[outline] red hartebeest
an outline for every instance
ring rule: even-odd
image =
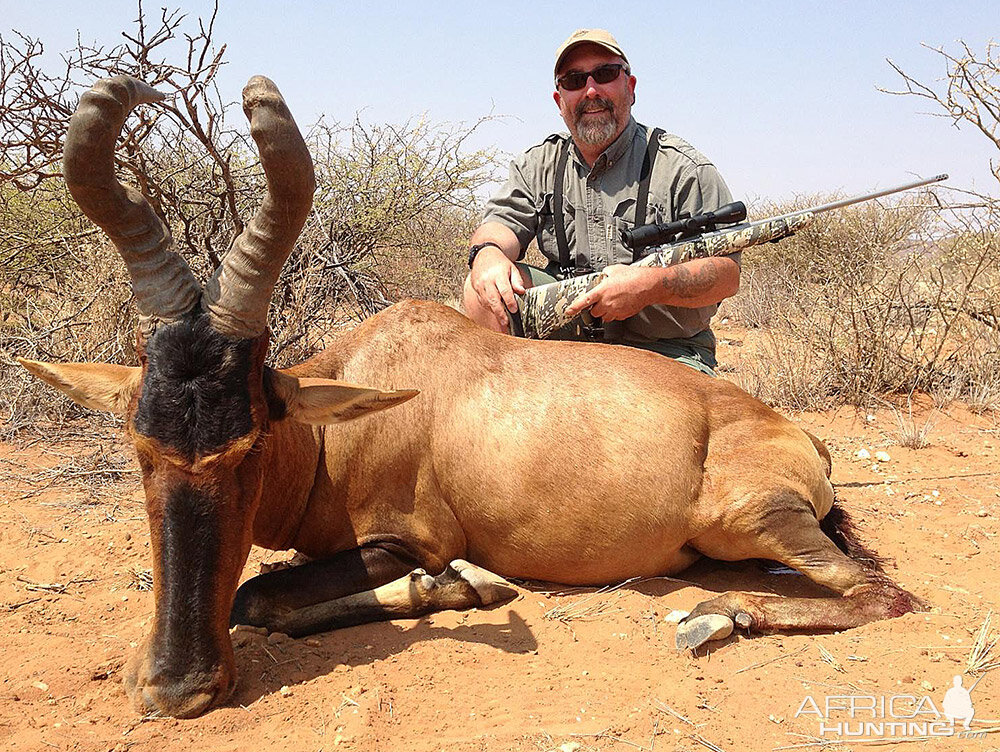
[[[314,181],[310,155],[276,87],[264,77],[253,78],[244,91],[244,105],[269,183],[264,203],[203,289],[172,249],[168,229],[140,194],[116,181],[114,141],[132,107],[160,96],[137,80],[119,77],[100,82],[81,99],[65,142],[65,179],[79,206],[115,241],[130,271],[141,316],[138,340],[140,367],[22,362],[30,371],[88,407],[124,413],[141,465],[153,554],[155,617],[150,633],[126,669],[126,688],[138,709],[191,717],[226,699],[235,683],[231,622],[299,635],[360,622],[489,604],[513,594],[501,575],[577,584],[596,584],[679,572],[702,555],[724,560],[764,558],[790,565],[833,592],[828,598],[794,598],[728,593],[700,604],[678,629],[678,645],[696,647],[739,624],[755,631],[846,628],[908,612],[918,603],[871,565],[842,553],[819,524],[834,508],[829,455],[821,443],[736,387],[649,352],[597,344],[519,340],[482,329],[451,308],[425,302],[402,302],[370,318],[324,352],[289,370],[266,367],[266,309],[275,280],[310,210]],[[252,543],[275,549],[296,548],[314,561],[254,578],[236,589]]]

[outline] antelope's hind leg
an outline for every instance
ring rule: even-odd
[[[258,576],[246,582],[238,591],[231,617],[231,625],[246,624],[297,637],[359,624],[396,618],[412,618],[436,611],[484,606],[514,598],[516,592],[503,578],[461,559],[454,560],[439,574],[432,576],[405,555],[379,547],[366,547],[343,553],[330,558]]]
[[[701,603],[678,625],[676,644],[679,649],[696,648],[710,640],[725,638],[732,630],[733,624],[760,633],[788,631],[826,631],[848,629],[873,621],[892,618],[924,607],[920,600],[891,581],[874,561],[855,560],[840,550],[821,528],[808,503],[802,498],[798,504],[790,492],[780,505],[761,516],[756,525],[757,534],[743,540],[740,558],[759,558],[777,561],[795,569],[817,583],[839,594],[835,597],[806,598],[757,595],[740,592],[730,592]],[[705,541],[707,549],[713,548],[712,541]]]

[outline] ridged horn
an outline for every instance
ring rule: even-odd
[[[205,287],[201,305],[211,316],[213,328],[228,336],[246,338],[255,337],[265,331],[270,297],[282,267],[299,235],[311,208],[315,185],[313,163],[307,147],[279,91],[273,82],[262,76],[254,76],[243,89],[243,109],[250,122],[251,134],[257,145],[267,182],[267,192],[259,209],[240,236],[236,238],[215,274]]]
[[[163,100],[163,95],[142,82],[127,76],[116,76],[98,82],[82,96],[70,123],[64,146],[63,171],[68,190],[86,216],[103,230],[117,247],[128,269],[139,310],[143,316],[171,320],[178,318],[196,305],[201,289],[186,262],[172,250],[173,243],[169,230],[140,192],[119,182],[115,174],[114,153],[117,138],[130,111],[137,105]]]

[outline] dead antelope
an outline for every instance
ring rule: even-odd
[[[875,568],[842,553],[818,522],[834,510],[828,453],[821,443],[736,387],[649,352],[597,344],[521,340],[486,331],[446,306],[408,300],[373,316],[324,352],[287,371],[267,367],[266,311],[275,280],[310,210],[315,181],[309,152],[280,94],[269,80],[256,76],[244,89],[243,102],[268,180],[265,201],[204,289],[172,248],[169,230],[141,195],[116,180],[113,154],[117,135],[132,107],[160,96],[139,81],[119,77],[99,82],[81,100],[65,141],[65,181],[82,210],[112,238],[129,268],[141,317],[138,339],[139,366],[22,362],[30,371],[86,406],[125,414],[141,467],[153,552],[155,616],[150,633],[127,668],[125,685],[137,709],[184,717],[197,715],[228,698],[236,682],[229,625],[246,623],[297,636],[368,621],[495,603],[514,594],[501,576],[593,585],[679,572],[703,555],[723,560],[760,558],[784,562],[835,593],[828,597],[794,598],[728,593],[700,604],[678,630],[678,645],[691,648],[732,630],[733,621],[753,631],[841,629],[910,612],[918,603]],[[255,577],[236,590],[251,545],[298,550],[314,560],[308,564]]]

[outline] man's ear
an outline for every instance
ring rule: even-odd
[[[553,92],[553,96],[554,100],[561,113],[561,96],[557,89],[556,91]]]
[[[141,368],[99,363],[46,363],[17,358],[18,362],[34,375],[64,393],[76,402],[88,408],[124,415],[141,383]]]
[[[321,425],[346,421],[401,404],[418,395],[418,390],[385,391],[324,378],[299,378],[268,368],[265,384],[271,393],[270,398],[284,405],[284,417],[306,424]]]

